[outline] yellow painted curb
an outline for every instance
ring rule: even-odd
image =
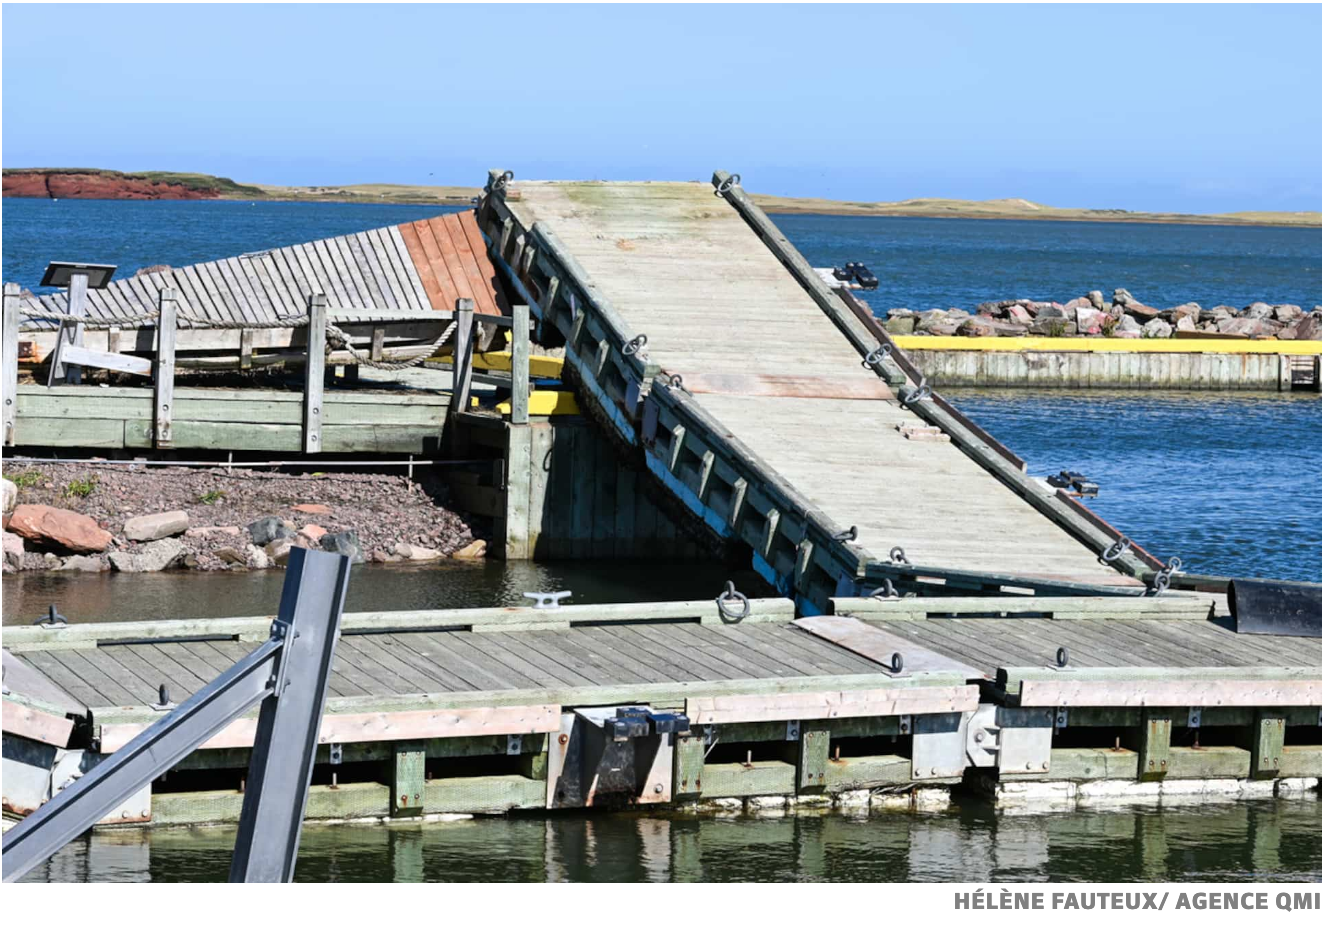
[[[1191,339],[1161,338],[1147,339],[1100,338],[995,337],[916,336],[899,336],[891,338],[897,346],[907,350],[1004,351],[1171,353],[1196,354],[1200,353],[1249,354],[1321,355],[1322,341],[1277,340]]]
[[[570,392],[550,390],[540,390],[531,392],[529,402],[529,415],[551,416],[566,415],[579,415],[580,411],[574,394]],[[496,408],[499,413],[507,416],[511,411],[511,402],[505,401],[497,404]]]

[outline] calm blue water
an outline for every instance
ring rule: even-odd
[[[815,266],[831,266],[861,259],[879,275],[882,288],[866,295],[875,309],[962,306],[1008,297],[1068,300],[1097,287],[1111,297],[1114,287],[1126,287],[1148,305],[1169,306],[1189,301],[1240,306],[1258,300],[1311,307],[1321,302],[1321,230],[1033,221],[810,216],[777,216],[774,220]],[[3,280],[34,288],[50,259],[117,263],[122,274],[156,263],[177,266],[428,217],[448,210],[438,206],[371,205],[308,203],[176,202],[3,199]]]

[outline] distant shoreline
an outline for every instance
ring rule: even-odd
[[[200,199],[286,202],[333,202],[369,204],[468,206],[478,191],[476,187],[373,184],[302,187],[237,183],[229,179],[200,174],[160,172],[129,173],[89,168],[21,168],[3,170],[4,197],[169,200]],[[1034,220],[1232,226],[1321,228],[1321,212],[1246,212],[1208,215],[1138,212],[1116,209],[1078,209],[1046,206],[1017,198],[980,201],[924,198],[892,202],[860,202],[774,196],[752,192],[752,199],[764,210],[772,214]]]

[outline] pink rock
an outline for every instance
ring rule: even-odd
[[[311,515],[332,515],[333,511],[329,506],[322,504],[298,504],[292,506],[292,510]]]
[[[327,533],[327,529],[315,524],[307,524],[298,531],[299,536],[305,539],[318,547],[318,543],[321,537]]]
[[[8,527],[13,533],[42,545],[53,546],[78,553],[102,552],[112,543],[113,535],[99,527],[96,521],[90,517],[74,512],[45,505],[22,504],[15,508]]]

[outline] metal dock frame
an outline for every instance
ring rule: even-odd
[[[260,705],[258,725],[230,875],[232,881],[283,882],[292,878],[326,695],[326,685],[345,599],[350,563],[344,555],[293,548],[279,610],[268,640],[5,834],[3,841],[3,878],[6,883],[21,878],[149,782],[169,770],[233,720]]]

